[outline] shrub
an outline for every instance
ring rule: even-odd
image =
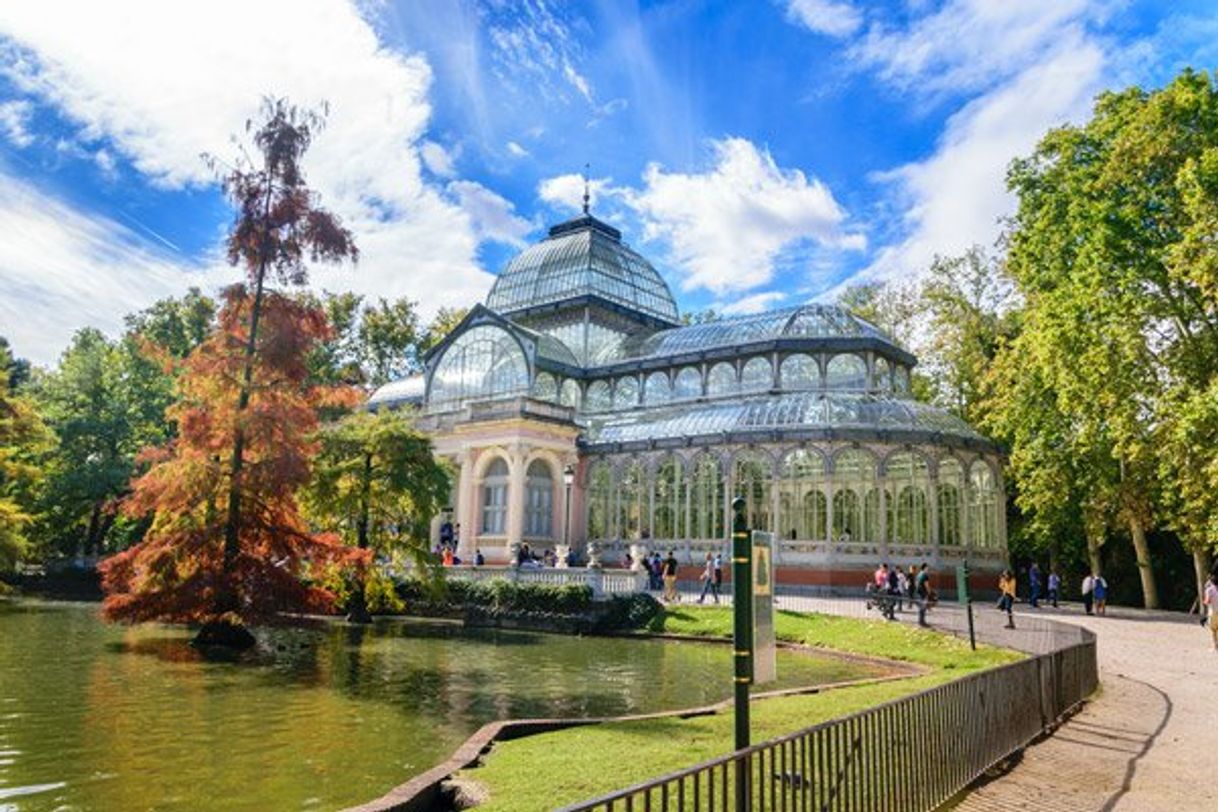
[[[620,631],[637,629],[647,627],[662,611],[661,605],[654,597],[647,593],[635,593],[627,595],[615,595],[607,603],[607,608],[597,623],[597,631]]]

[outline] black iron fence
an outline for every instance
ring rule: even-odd
[[[567,808],[568,812],[579,810],[821,810],[825,812],[922,812],[938,807],[995,765],[1050,729],[1096,689],[1098,678],[1094,635],[1082,628],[1049,620],[1020,617],[1018,631],[1004,630],[985,612],[979,618],[979,638],[1033,653],[1028,659],[978,673],[835,720],[830,721]],[[941,607],[931,612],[934,626],[958,634],[967,620],[955,607]]]

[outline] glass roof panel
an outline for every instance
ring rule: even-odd
[[[869,322],[838,306],[813,303],[805,305],[664,330],[634,337],[624,342],[615,360],[644,359],[790,337],[871,337],[898,346],[893,339]]]
[[[984,439],[961,419],[930,405],[878,395],[843,392],[794,392],[697,404],[637,409],[624,413],[590,419],[586,434],[587,442],[594,444],[657,440],[757,429],[771,430],[848,428],[915,430],[938,432],[972,440]]]

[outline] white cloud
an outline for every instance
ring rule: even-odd
[[[217,261],[209,265],[187,262],[170,252],[154,250],[132,230],[109,219],[87,216],[0,170],[0,253],[0,330],[13,344],[16,354],[42,364],[53,363],[76,330],[89,325],[115,336],[123,329],[122,315],[142,308],[163,297],[182,294],[191,284],[211,288],[236,280],[238,273]]]
[[[559,211],[570,212],[577,212],[582,209],[585,186],[585,180],[582,175],[571,173],[544,179],[538,184],[537,194],[540,199]],[[587,182],[593,209],[598,200],[603,200],[615,194],[610,178],[590,178]]]
[[[1000,218],[1014,211],[1015,199],[1006,191],[1005,172],[1011,159],[1031,152],[1047,129],[1086,114],[1092,94],[1098,90],[1105,56],[1097,44],[1077,35],[1064,40],[1057,50],[993,91],[975,98],[950,118],[930,157],[883,174],[881,181],[893,183],[897,201],[904,209],[904,237],[881,251],[865,274],[877,278],[907,278],[925,271],[935,255],[959,254],[973,244],[992,245],[1000,233]]]
[[[32,144],[34,139],[28,130],[28,124],[33,111],[33,106],[28,100],[14,100],[0,103],[0,131],[11,143],[19,148],[23,148]]]
[[[514,204],[479,183],[468,181],[452,181],[446,189],[456,198],[460,206],[469,216],[475,232],[482,239],[523,247],[525,238],[534,227],[529,221],[516,215]]]
[[[781,169],[768,152],[739,137],[713,142],[715,166],[701,174],[670,173],[654,163],[645,170],[642,189],[622,191],[623,201],[642,218],[645,238],[666,243],[672,261],[683,274],[684,289],[704,288],[718,294],[750,290],[772,280],[780,254],[795,247],[812,245],[840,250],[862,249],[865,245],[864,235],[844,229],[846,214],[823,183],[797,169]]]
[[[873,69],[882,80],[902,90],[928,95],[944,92],[974,92],[1011,77],[1059,49],[1064,38],[1078,36],[1085,22],[1106,16],[1110,0],[1020,0],[1016,2],[995,2],[991,0],[950,0],[934,12],[917,18],[904,28],[888,26],[881,22],[873,24],[862,38],[852,46],[848,54],[864,68]]]
[[[362,256],[358,268],[316,273],[316,285],[376,295],[420,298],[425,315],[439,306],[465,304],[480,297],[492,280],[474,260],[477,241],[468,215],[422,178],[421,143],[429,120],[430,68],[424,59],[387,50],[352,4],[338,0],[278,0],[251,4],[234,0],[191,5],[156,2],[82,4],[61,0],[0,3],[0,68],[21,91],[52,105],[81,126],[82,138],[105,145],[154,182],[169,188],[213,182],[198,156],[202,151],[229,157],[231,133],[241,133],[264,95],[286,96],[302,106],[330,105],[329,124],[306,157],[305,168],[324,205],[337,212],[356,235]],[[27,275],[21,267],[0,268],[6,278]]]
[[[508,141],[506,147],[508,153],[517,158],[524,158],[530,156],[530,151],[515,141]]]
[[[776,291],[767,291],[736,299],[726,304],[720,305],[717,309],[725,315],[739,315],[759,313],[769,309],[786,298],[787,293]]]
[[[455,176],[455,155],[443,146],[433,141],[425,140],[420,142],[419,149],[420,156],[427,170],[440,177],[449,178]]]
[[[849,2],[837,2],[833,0],[789,0],[787,11],[788,19],[804,26],[814,32],[837,38],[847,37],[855,33],[863,24],[863,14]]]

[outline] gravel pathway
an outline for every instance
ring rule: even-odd
[[[1100,695],[1047,739],[1027,749],[1014,768],[971,792],[955,809],[970,812],[982,810],[1162,811],[1218,809],[1218,654],[1212,648],[1208,630],[1200,628],[1194,616],[1113,608],[1106,617],[1087,617],[1075,606],[1058,611],[1044,610],[1037,614],[1083,625],[1096,633],[1102,684]],[[1025,608],[1020,615],[1036,612]]]

